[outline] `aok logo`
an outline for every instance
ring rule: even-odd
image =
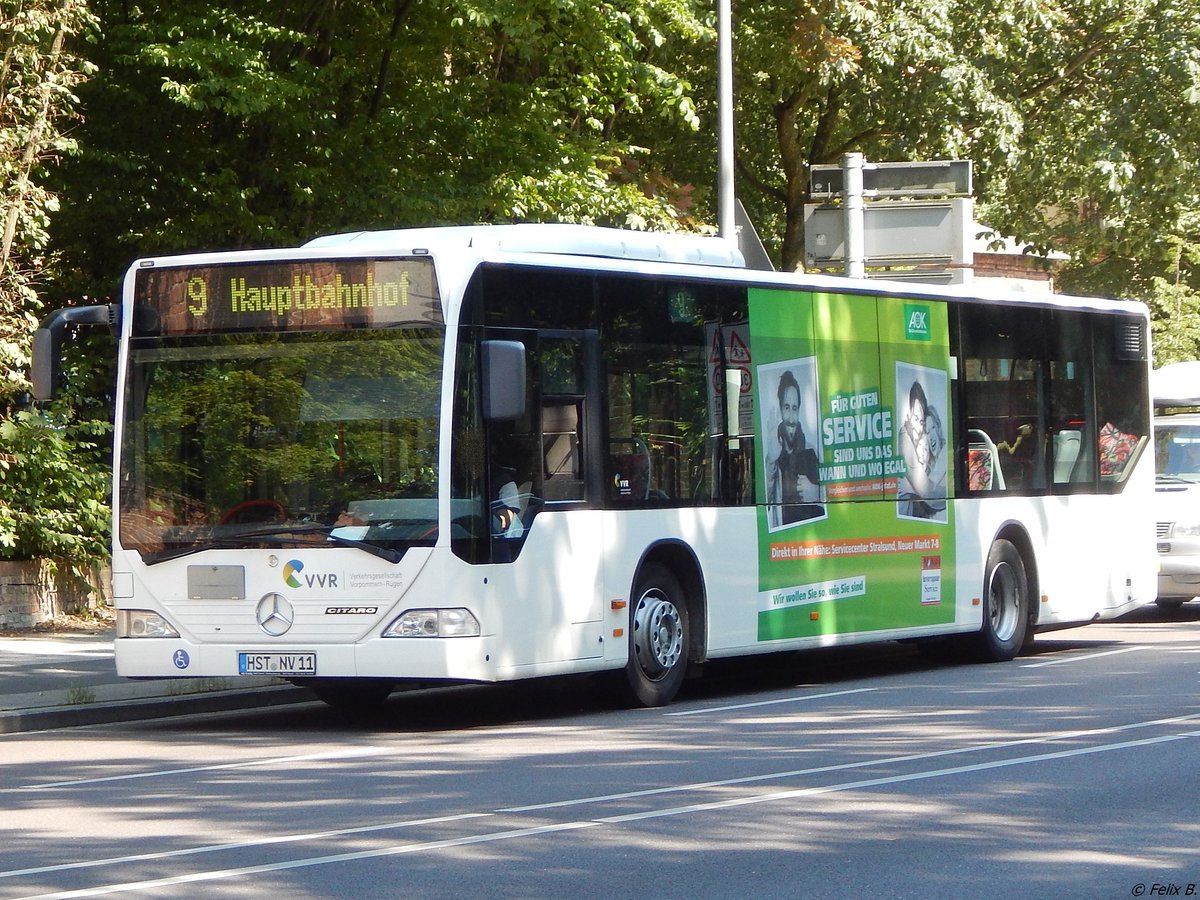
[[[930,314],[930,309],[929,305],[905,304],[904,309],[907,339],[913,340],[932,341]]]
[[[304,563],[296,559],[286,562],[282,572],[283,579],[290,588],[338,588],[338,576],[334,573],[320,573],[303,575]]]

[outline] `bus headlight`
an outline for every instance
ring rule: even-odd
[[[471,612],[464,608],[451,608],[447,609],[419,609],[407,610],[391,623],[382,633],[384,637],[451,637],[480,636],[481,630],[479,622]]]
[[[150,610],[121,609],[117,611],[116,626],[116,636],[120,638],[179,638],[179,632],[162,616]]]

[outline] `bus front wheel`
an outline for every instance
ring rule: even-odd
[[[626,669],[628,684],[636,701],[645,707],[665,706],[677,694],[685,675],[688,659],[688,616],[681,585],[675,575],[663,565],[651,564],[646,566],[636,583],[630,617],[630,651]]]
[[[991,662],[1007,661],[1015,657],[1025,642],[1030,613],[1029,588],[1025,564],[1020,552],[1012,542],[1000,538],[994,542],[989,553],[985,573],[983,597],[983,623],[980,631],[971,636],[971,655],[980,661]]]

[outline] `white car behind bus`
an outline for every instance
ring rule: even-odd
[[[1200,594],[1200,362],[1186,362],[1165,366],[1153,372],[1152,383],[1156,413],[1154,424],[1155,446],[1157,545],[1160,563],[1157,604],[1160,608],[1175,609]]]

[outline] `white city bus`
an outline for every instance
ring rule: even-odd
[[[1010,659],[1042,628],[1114,617],[1155,597],[1147,310],[1138,303],[1001,294],[746,270],[739,253],[722,240],[571,226],[529,225],[407,230],[327,236],[295,249],[140,259],[128,270],[120,306],[66,309],[49,316],[35,339],[35,392],[52,393],[62,330],[71,322],[117,321],[120,335],[114,461],[113,592],[118,613],[117,668],[125,677],[229,677],[271,675],[307,684],[330,703],[374,703],[405,680],[485,682],[622,669],[636,702],[669,703],[688,669],[716,658],[870,641],[907,640],[960,659]]]

